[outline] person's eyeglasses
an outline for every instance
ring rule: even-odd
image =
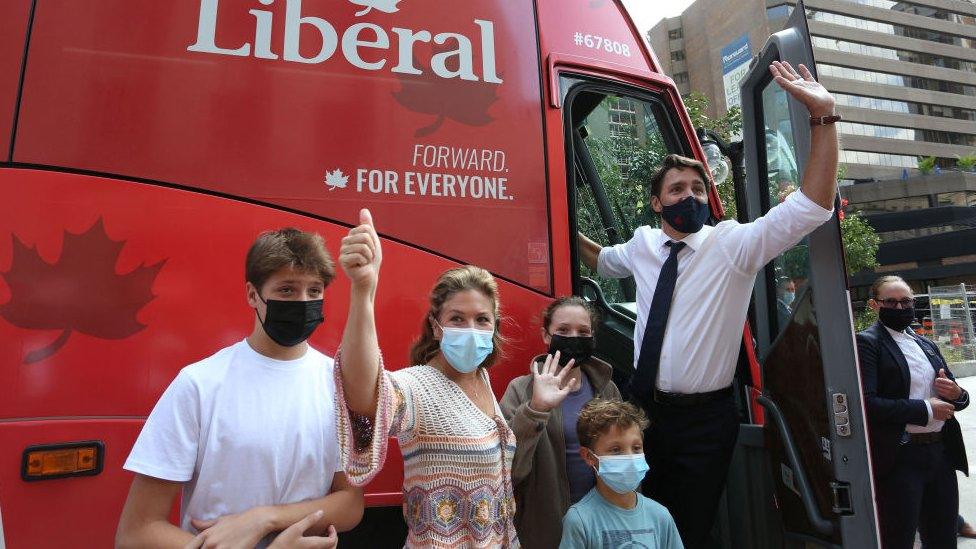
[[[892,298],[888,298],[886,299],[880,300],[884,307],[889,308],[896,308],[899,304],[903,308],[913,307],[915,302],[915,298],[906,298],[899,300]]]

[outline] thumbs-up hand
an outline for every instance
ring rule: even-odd
[[[373,292],[377,286],[382,254],[381,244],[375,229],[370,211],[364,208],[359,212],[360,224],[351,229],[348,235],[342,239],[339,256],[339,262],[355,289]]]
[[[934,387],[936,394],[942,399],[954,402],[958,400],[961,396],[962,390],[954,380],[948,378],[944,369],[940,369],[938,376],[935,380]]]

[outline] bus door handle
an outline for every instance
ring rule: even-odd
[[[764,393],[757,397],[757,402],[763,406],[773,419],[784,445],[788,461],[794,472],[794,476],[807,517],[809,521],[816,531],[824,535],[832,535],[836,529],[834,523],[822,517],[816,504],[810,484],[799,458],[799,452],[781,411],[777,404]]]
[[[593,293],[593,301],[595,301],[602,311],[604,311],[612,317],[626,325],[633,324],[635,320],[615,309],[608,303],[602,289],[596,281],[587,277],[582,277],[580,280],[580,290],[581,294],[586,294],[585,290],[588,289]]]

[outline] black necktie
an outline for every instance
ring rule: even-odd
[[[662,346],[677,277],[678,254],[687,245],[683,242],[667,241],[666,246],[670,247],[670,253],[660,272],[644,332],[636,370],[630,382],[631,393],[647,408],[651,403],[659,369]]]

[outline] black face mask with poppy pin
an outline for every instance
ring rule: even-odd
[[[707,203],[703,203],[692,196],[689,196],[676,203],[663,207],[661,214],[662,218],[672,227],[679,232],[688,234],[699,232],[709,218],[710,210]]]

